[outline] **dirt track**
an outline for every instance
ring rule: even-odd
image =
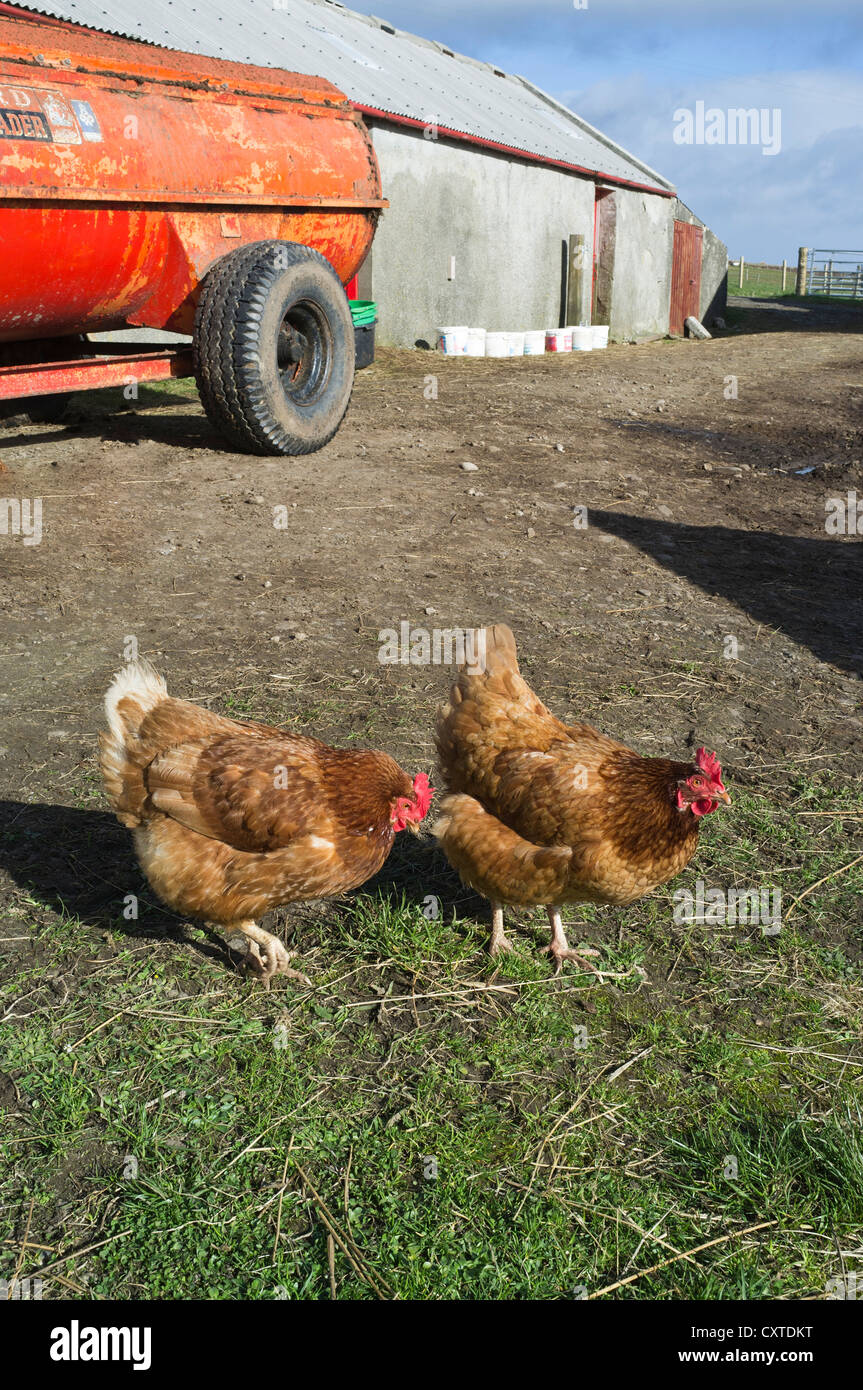
[[[420,353],[385,353],[358,381],[349,418],[331,447],[295,463],[225,453],[191,394],[152,393],[133,410],[93,412],[69,427],[8,425],[0,454],[4,495],[44,498],[41,544],[0,535],[5,662],[2,781],[12,798],[50,800],[90,779],[101,694],[130,637],[167,672],[174,691],[287,720],[309,720],[324,736],[362,737],[429,761],[429,718],[446,676],[436,668],[379,665],[378,632],[404,621],[433,630],[504,618],[520,637],[527,672],[564,711],[585,715],[649,752],[679,748],[692,736],[724,749],[724,762],[750,767],[798,758],[853,773],[861,763],[859,549],[853,538],[825,534],[825,498],[863,488],[863,338],[859,333],[783,331],[731,336],[707,343],[664,342],[588,355],[513,362],[455,361]],[[586,505],[588,528],[572,524]],[[733,375],[739,398],[724,398]]]

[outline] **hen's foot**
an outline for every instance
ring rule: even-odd
[[[271,938],[272,944],[268,943],[263,947],[253,941],[249,941],[247,955],[247,967],[264,986],[265,990],[269,992],[271,979],[277,974],[282,974],[310,987],[311,982],[306,975],[290,966],[289,962],[296,953],[287,951],[276,938]]]
[[[603,979],[602,972],[598,970],[587,961],[586,957],[598,957],[600,953],[592,948],[584,948],[580,953],[567,946],[552,942],[548,947],[544,948],[544,953],[552,956],[556,963],[554,975],[560,975],[564,960],[570,960],[580,965],[583,971],[587,973],[592,973]]]
[[[602,972],[598,970],[587,961],[586,957],[598,957],[600,953],[592,948],[584,948],[580,953],[570,948],[563,928],[561,914],[558,908],[548,907],[547,911],[552,931],[550,942],[544,953],[550,954],[556,963],[555,975],[560,974],[564,960],[571,960],[581,966],[583,971],[595,974],[603,980]]]
[[[244,923],[235,929],[246,939],[247,951],[246,961],[247,967],[269,992],[271,979],[277,974],[282,974],[308,986],[311,982],[303,973],[291,967],[289,962],[297,952],[289,952],[276,937],[260,928],[254,923]]]
[[[503,924],[503,906],[492,902],[492,934],[489,949],[490,957],[495,958],[504,953],[514,951],[513,944],[504,933]]]

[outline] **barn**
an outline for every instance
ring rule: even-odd
[[[149,0],[145,7],[122,0],[76,0],[15,7],[0,0],[0,12],[28,12],[172,48],[324,76],[341,88],[368,120],[389,205],[358,281],[357,296],[378,302],[378,342],[394,346],[431,345],[441,324],[464,323],[504,330],[547,328],[583,321],[609,325],[611,339],[629,342],[682,331],[687,314],[709,322],[725,308],[727,248],[679,199],[671,183],[530,82],[329,0],[208,0],[205,8],[169,0]]]

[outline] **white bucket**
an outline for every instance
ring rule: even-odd
[[[544,330],[539,330],[535,331],[527,331],[524,335],[524,355],[542,355],[545,351],[546,335]]]
[[[573,347],[572,329],[567,326],[560,330],[562,336],[563,342],[560,350],[566,352],[571,352]]]
[[[572,328],[572,351],[590,351],[594,345],[594,331],[592,327],[588,326],[576,326]]]
[[[509,335],[504,332],[487,332],[485,340],[485,356],[500,358],[509,356]]]
[[[486,338],[487,336],[485,328],[477,328],[469,327],[467,331],[466,346],[466,355],[474,357],[481,357],[485,355],[486,349]]]
[[[467,342],[468,330],[467,326],[438,327],[438,346],[441,352],[447,355],[465,355],[467,350]]]
[[[603,349],[608,347],[609,326],[601,326],[595,325],[592,327],[593,343],[593,349]]]
[[[520,356],[524,355],[525,345],[525,333],[512,331],[507,334],[509,346],[509,356]]]

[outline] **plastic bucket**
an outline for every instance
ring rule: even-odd
[[[366,327],[372,325],[376,322],[377,308],[377,303],[373,301],[349,300],[349,305],[353,322],[355,327]]]
[[[485,342],[485,353],[486,357],[495,357],[500,358],[509,356],[509,335],[504,332],[487,332]]]
[[[545,336],[545,348],[547,352],[554,353],[563,351],[563,329],[555,329],[553,330],[547,330]]]
[[[507,334],[509,349],[508,356],[520,356],[524,355],[524,345],[525,333],[512,331]]]
[[[354,325],[355,355],[355,370],[361,370],[373,364],[375,353],[375,331],[376,319],[369,324]]]
[[[438,327],[438,346],[441,352],[447,355],[466,355],[468,330],[467,326]]]
[[[529,331],[524,334],[524,355],[543,355],[545,351],[546,335],[544,330]]]
[[[603,349],[608,347],[609,326],[604,326],[595,325],[592,327],[593,343],[593,349]]]
[[[590,351],[594,345],[594,331],[592,327],[588,326],[576,326],[571,329],[572,335],[572,351]]]
[[[473,328],[469,327],[467,331],[466,348],[466,355],[474,357],[483,357],[486,353],[486,342],[487,334],[485,328]]]

